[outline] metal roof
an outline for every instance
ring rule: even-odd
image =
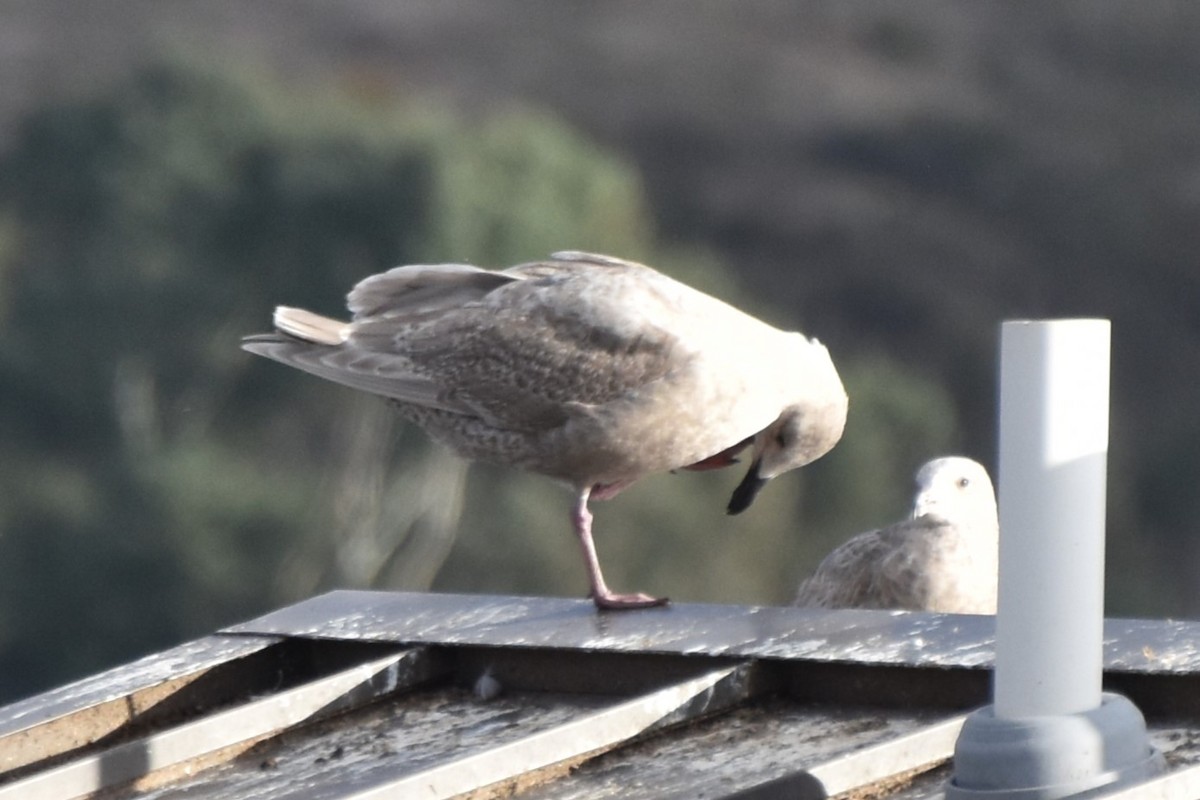
[[[0,709],[0,800],[78,797],[103,790],[105,798],[290,798],[307,800],[421,797],[625,798],[928,797],[941,794],[963,713],[988,702],[994,618],[920,613],[681,604],[634,612],[597,612],[588,600],[337,591]],[[1103,796],[1129,798],[1200,798],[1200,622],[1107,620],[1105,632],[1106,686],[1131,698],[1147,716],[1152,741],[1166,756],[1170,770],[1160,778]]]

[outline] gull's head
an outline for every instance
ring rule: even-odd
[[[980,524],[995,528],[997,517],[996,501],[993,486],[987,471],[980,463],[964,457],[946,457],[929,461],[920,468],[916,476],[916,490],[912,512],[913,519],[929,515],[958,524]]]
[[[824,346],[812,339],[813,352],[799,392],[801,398],[786,406],[771,424],[754,436],[751,464],[745,477],[734,491],[727,509],[729,514],[736,514],[748,508],[760,489],[772,478],[815,461],[830,451],[842,437],[848,412],[848,398]]]

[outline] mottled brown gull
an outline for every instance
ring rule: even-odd
[[[601,608],[645,607],[666,602],[645,594],[616,594],[606,586],[593,543],[588,500],[610,498],[646,474],[677,469],[710,469],[734,464],[739,450],[750,448],[751,466],[729,502],[728,513],[744,511],[766,480],[820,458],[841,438],[847,411],[847,396],[825,346],[800,334],[780,331],[716,299],[639,264],[600,255],[562,251],[545,260],[494,271],[458,264],[401,266],[363,280],[349,293],[350,323],[280,306],[273,317],[277,333],[246,337],[243,346],[250,351],[339,383],[389,398],[400,414],[464,457],[513,466],[553,477],[576,491],[571,517],[584,555],[594,602]]]
[[[799,587],[794,606],[847,607],[922,610],[955,613],[995,614],[997,597],[998,533],[997,507],[993,487],[985,467],[963,456],[932,459],[917,471],[917,490],[910,519],[879,529],[859,534],[831,552]]]

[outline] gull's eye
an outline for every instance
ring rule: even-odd
[[[964,489],[968,487],[971,482],[969,478],[965,477],[960,477],[957,482],[958,487]]]

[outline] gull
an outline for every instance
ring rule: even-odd
[[[921,610],[952,613],[995,614],[997,598],[998,536],[997,507],[992,483],[984,466],[968,458],[945,457],[925,463],[916,474],[917,490],[910,519],[855,536],[831,552],[820,564],[813,575],[801,584],[792,605]]]
[[[276,332],[244,338],[244,349],[340,384],[387,398],[402,416],[463,457],[515,467],[547,476],[574,490],[570,518],[583,553],[593,601],[601,610],[662,605],[667,600],[642,593],[616,594],[605,583],[593,540],[589,501],[611,498],[646,474],[681,469],[713,469],[735,464],[739,451],[749,450],[751,464],[726,508],[731,515],[746,510],[766,481],[825,455],[843,435],[848,399],[826,346],[801,334],[781,331],[725,303],[640,264],[608,256],[566,250],[543,260],[494,271],[463,264],[400,266],[360,281],[348,295],[349,322],[282,305],[273,313]]]

